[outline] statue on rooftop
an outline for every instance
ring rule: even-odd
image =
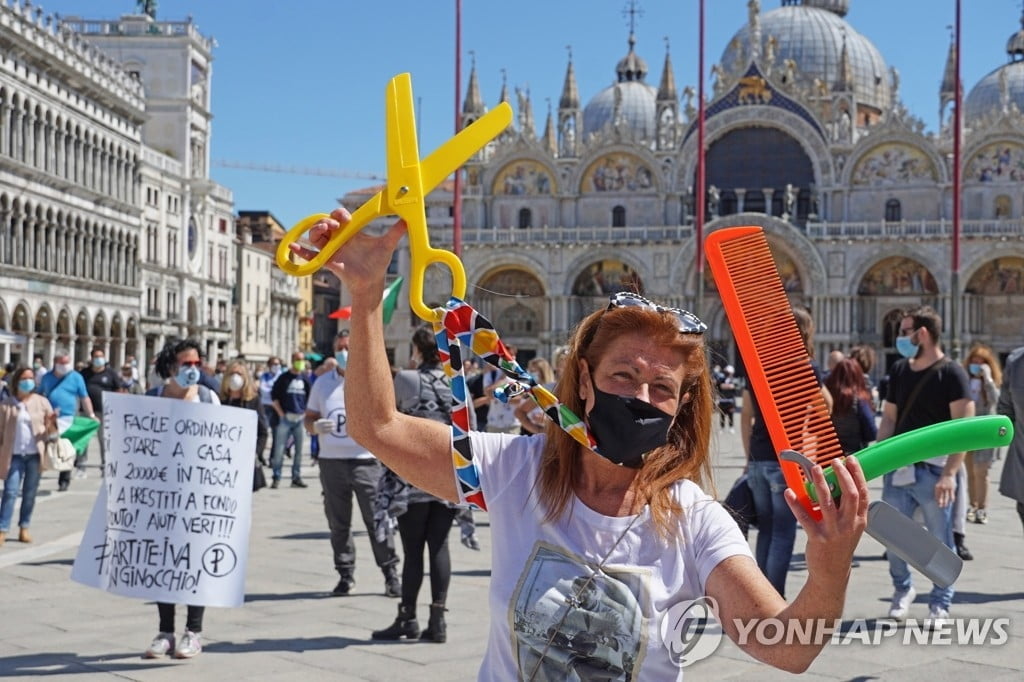
[[[153,19],[156,19],[157,4],[157,0],[136,0],[137,10]]]

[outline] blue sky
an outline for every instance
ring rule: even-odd
[[[157,19],[172,21],[192,16],[203,34],[214,37],[212,159],[375,173],[384,171],[383,90],[389,77],[409,70],[419,104],[420,147],[424,156],[452,134],[454,127],[454,0],[292,0],[159,0]],[[549,98],[557,108],[570,44],[583,102],[614,81],[616,63],[627,51],[628,22],[623,13],[627,0],[462,0],[463,95],[473,50],[486,104],[497,103],[504,68],[514,101],[514,87],[529,88],[539,129],[543,124]],[[900,70],[902,101],[933,130],[937,129],[939,88],[954,16],[954,0],[850,0],[849,24],[876,44],[887,64]],[[369,180],[258,172],[214,167],[212,177],[235,192],[236,210],[268,210],[288,226],[309,213],[331,210],[344,192],[373,183]],[[665,52],[664,37],[668,35],[678,88],[697,83],[697,0],[641,0],[636,32],[638,52],[649,64],[648,82],[658,85]],[[1020,28],[1020,0],[964,0],[962,75],[965,91],[1006,60],[1005,41]],[[747,0],[707,0],[706,66],[709,70],[747,18]],[[133,0],[38,0],[45,11],[94,19],[113,18],[136,9]],[[781,0],[762,0],[762,12],[777,8]]]

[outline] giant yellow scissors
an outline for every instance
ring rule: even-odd
[[[402,73],[389,80],[385,95],[387,180],[386,187],[353,212],[349,223],[331,237],[315,257],[302,265],[289,260],[290,248],[315,223],[330,216],[320,213],[306,217],[289,230],[280,243],[276,255],[277,265],[287,273],[299,276],[311,275],[322,267],[346,241],[376,217],[398,214],[405,221],[410,242],[411,269],[410,278],[410,304],[414,312],[424,320],[434,321],[438,314],[423,302],[423,288],[427,266],[436,263],[446,266],[452,274],[452,295],[464,299],[467,285],[463,264],[454,253],[430,246],[425,211],[425,196],[473,155],[508,126],[512,119],[512,108],[504,102],[447,141],[422,161],[419,156],[410,74]]]

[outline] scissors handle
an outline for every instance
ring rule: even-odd
[[[429,265],[437,263],[447,267],[452,277],[452,296],[464,299],[467,286],[466,274],[461,260],[452,252],[431,247],[427,241],[425,231],[410,231],[408,232],[411,243],[410,284],[409,302],[414,314],[426,321],[440,321],[441,317],[438,311],[425,303],[423,299],[426,270]],[[422,240],[422,244],[416,243]]]
[[[276,252],[276,264],[284,271],[293,276],[302,276],[311,275],[323,267],[345,242],[375,218],[381,214],[381,206],[384,196],[382,191],[377,194],[361,206],[352,214],[350,222],[343,228],[331,236],[328,242],[321,247],[318,254],[311,260],[305,263],[295,263],[290,258],[291,254],[290,245],[298,241],[316,222],[331,217],[325,213],[318,213],[308,216],[289,229],[282,239]]]

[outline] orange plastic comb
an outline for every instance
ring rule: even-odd
[[[793,315],[792,311],[761,226],[746,226],[716,230],[705,239],[705,251],[753,391],[773,444],[777,451],[796,450],[824,468],[843,453]],[[802,505],[818,519],[821,515],[806,491],[804,471],[797,463],[780,459],[780,464],[788,486],[795,492]]]

